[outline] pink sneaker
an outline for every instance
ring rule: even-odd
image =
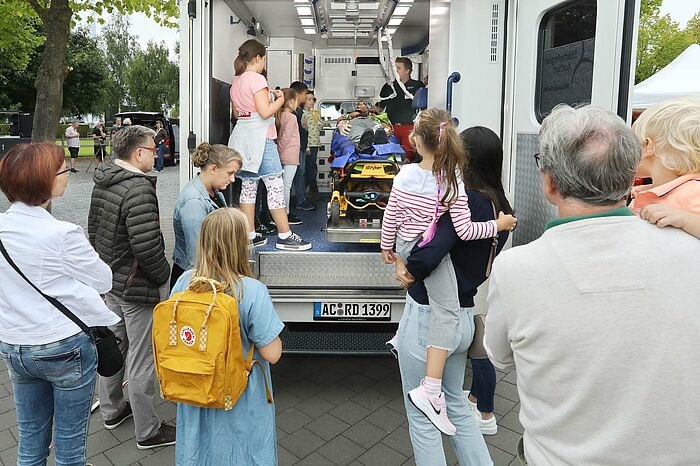
[[[408,397],[412,404],[425,415],[435,426],[439,430],[446,435],[451,436],[455,435],[456,431],[455,427],[450,421],[448,417],[447,410],[444,398],[444,393],[441,392],[439,396],[435,398],[428,395],[424,387],[423,379],[420,386],[408,392]]]

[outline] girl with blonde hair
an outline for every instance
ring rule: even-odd
[[[637,171],[637,176],[641,178],[651,178],[652,184],[634,188],[632,192],[633,200],[630,206],[637,215],[646,206],[654,204],[662,204],[696,214],[700,214],[700,97],[687,96],[659,103],[645,110],[632,126],[642,143],[642,159]]]
[[[200,229],[205,217],[211,212],[227,205],[221,191],[227,188],[242,165],[242,157],[238,152],[226,146],[219,144],[212,145],[205,142],[199,145],[191,155],[191,160],[194,167],[200,169],[200,173],[188,183],[178,196],[173,218],[173,224],[175,236],[175,245],[173,253],[173,268],[171,276],[171,288],[183,272],[194,265],[196,247]]]
[[[282,344],[279,335],[284,326],[277,315],[266,287],[254,278],[248,259],[248,223],[246,217],[241,211],[231,208],[221,208],[209,214],[203,222],[198,242],[195,268],[183,273],[174,286],[173,294],[188,288],[193,276],[210,278],[221,282],[228,293],[237,298],[243,352],[246,354],[251,344],[255,344],[254,359],[259,360],[267,378],[271,381],[270,364],[275,364],[281,356]],[[218,465],[228,464],[239,465],[277,465],[275,414],[274,404],[267,403],[263,373],[257,370],[250,373],[246,390],[231,410],[205,408],[179,403],[177,407],[177,431],[176,464],[182,466]]]

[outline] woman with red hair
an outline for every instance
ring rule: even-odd
[[[120,319],[107,308],[100,296],[112,288],[112,274],[110,268],[101,260],[86,238],[81,227],[55,218],[45,209],[51,200],[63,195],[68,182],[69,174],[62,149],[54,144],[33,143],[16,145],[0,161],[0,189],[12,204],[8,210],[0,215],[0,243],[3,254],[0,258],[0,353],[11,377],[19,431],[18,464],[45,464],[52,436],[55,444],[56,463],[66,465],[84,465],[86,460],[86,445],[90,412],[96,377],[97,357],[95,346],[90,337],[36,290],[56,299],[89,327],[114,325]]]

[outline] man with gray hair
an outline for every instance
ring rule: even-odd
[[[146,449],[175,444],[175,428],[160,421],[154,409],[156,391],[151,332],[153,306],[166,297],[170,269],[165,256],[163,239],[160,227],[156,185],[157,178],[145,175],[153,169],[156,149],[153,130],[137,125],[122,128],[113,139],[114,164],[100,164],[94,176],[95,186],[92,193],[88,222],[88,237],[103,261],[110,265],[113,273],[113,288],[105,297],[107,306],[123,320],[111,329],[122,339],[121,348],[126,360],[125,370],[111,377],[99,377],[100,408],[105,427],[112,430],[133,416],[138,449]],[[129,403],[124,399],[123,382],[129,380]]]
[[[485,331],[485,346],[492,363],[501,370],[515,366],[521,404],[519,418],[525,432],[517,451],[523,464],[648,465],[697,464],[700,455],[700,352],[696,349],[700,336],[700,266],[700,241],[677,229],[659,229],[635,217],[626,205],[641,154],[639,141],[621,118],[600,108],[559,106],[544,120],[540,133],[540,152],[534,156],[541,170],[544,197],[558,209],[559,218],[548,223],[540,239],[504,252],[496,258],[490,280],[489,309]]]

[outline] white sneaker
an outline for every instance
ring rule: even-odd
[[[476,409],[473,413],[473,416],[483,436],[484,435],[497,435],[497,421],[495,415],[488,419],[483,419],[480,412]]]
[[[398,331],[390,340],[385,343],[385,346],[391,353],[397,360],[398,358],[398,349],[397,351],[398,343]]]
[[[467,402],[472,412],[476,411],[477,409],[477,403],[472,402],[469,398],[470,390],[464,390],[464,395]]]

